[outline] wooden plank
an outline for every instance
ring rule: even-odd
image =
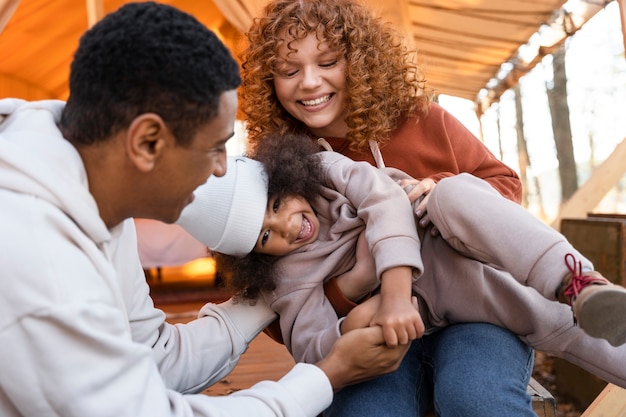
[[[560,211],[550,226],[560,231],[561,220],[564,218],[584,218],[588,212],[592,211],[606,195],[618,182],[623,177],[626,171],[626,137],[621,143],[617,145],[610,156],[599,166],[594,171],[590,177],[561,207]]]
[[[620,13],[620,18],[622,29],[623,41],[625,49],[626,47],[626,0],[618,0],[618,2]]]
[[[626,390],[613,384],[608,384],[606,387],[581,416],[582,417],[622,417],[626,416]]]
[[[276,342],[263,332],[250,343],[248,350],[242,356],[239,362],[231,373],[219,382],[202,392],[214,396],[222,396],[239,390],[248,388],[263,380],[278,380],[283,376],[296,364],[285,346]],[[185,323],[196,318],[203,302],[186,303],[159,305],[166,313],[168,323]]]
[[[218,383],[206,389],[203,393],[214,396],[226,395],[239,390],[248,388],[258,382],[265,380],[271,380],[276,381],[286,374],[295,364],[294,360],[288,352],[284,345],[277,343],[264,333],[262,333],[252,341],[248,349],[241,358],[239,362],[232,372]]]
[[[533,378],[532,377],[526,390],[531,396],[533,411],[540,417],[556,417],[556,401],[552,394]]]
[[[4,0],[0,2],[0,34],[4,28],[8,23],[19,4],[19,0]]]
[[[615,215],[600,215],[581,219],[563,219],[561,225],[561,232],[579,252],[593,263],[596,270],[613,283],[626,286],[626,218]]]
[[[86,0],[86,7],[88,19],[88,27],[91,28],[96,23],[101,20],[104,14],[102,0]]]

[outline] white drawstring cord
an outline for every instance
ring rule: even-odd
[[[323,138],[318,138],[317,142],[318,144],[319,145],[327,151],[332,152],[333,152],[333,150],[330,144]]]
[[[378,168],[381,169],[385,168],[385,164],[380,150],[377,142],[373,140],[369,140],[368,142],[373,156],[375,161]]]
[[[373,140],[369,140],[369,146],[376,164],[379,169],[385,168],[385,164],[380,150],[377,142]],[[333,150],[330,144],[323,138],[317,138],[317,142],[324,150],[332,152]]]

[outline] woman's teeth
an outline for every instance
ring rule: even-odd
[[[327,96],[322,97],[312,100],[302,100],[301,102],[306,106],[313,106],[322,104],[330,100],[331,95],[327,95]]]

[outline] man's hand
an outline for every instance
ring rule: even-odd
[[[395,371],[399,366],[410,345],[411,344],[400,345],[394,348],[388,347],[385,342],[381,327],[375,326],[350,331],[339,338],[335,343],[330,353],[325,358],[316,364],[328,377],[335,392],[346,386],[361,382]]]

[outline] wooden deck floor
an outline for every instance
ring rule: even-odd
[[[294,366],[294,362],[284,345],[274,342],[267,334],[262,333],[252,341],[248,350],[242,357],[237,365],[229,375],[218,383],[205,390],[205,394],[216,396],[226,395],[239,390],[248,388],[261,380],[278,380]],[[159,304],[158,300],[165,300],[154,296],[156,305],[165,311],[168,317],[168,323],[182,323],[190,321],[196,317],[206,298],[202,301],[190,301],[172,302],[172,298],[167,303]],[[539,417],[556,417],[556,406],[554,397],[532,378],[528,390],[533,401],[533,408]],[[210,301],[219,302],[228,297],[225,293],[204,293],[204,297],[209,296]]]
[[[249,348],[231,374],[216,384],[204,391],[204,393],[215,396],[220,395],[226,395],[235,391],[247,388],[262,380],[278,380],[294,366],[294,361],[283,344],[278,343],[262,332],[258,337],[253,340]],[[165,311],[168,316],[168,323],[183,323],[194,319],[203,304],[202,302],[182,302],[180,303],[157,304],[157,306]]]
[[[283,344],[278,343],[262,332],[258,337],[252,341],[247,352],[242,356],[238,364],[230,374],[218,383],[204,391],[205,394],[216,396],[226,395],[239,390],[248,388],[261,380],[278,380],[294,366],[294,361]],[[191,283],[183,280],[181,284],[175,281],[171,282],[151,283],[151,294],[156,306],[166,312],[168,323],[183,323],[194,319],[205,302],[213,302],[218,303],[229,298],[230,294],[226,291],[215,286],[202,282]],[[556,417],[556,409],[554,397],[533,379],[528,387],[533,403],[533,408],[539,417]]]

